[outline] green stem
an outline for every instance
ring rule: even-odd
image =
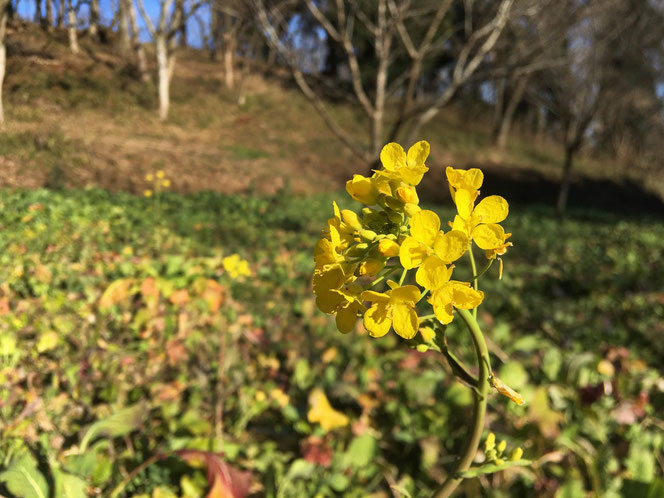
[[[486,264],[479,273],[471,278],[471,281],[475,281],[480,277],[487,271],[488,271],[492,264],[494,260],[493,259],[489,259]]]
[[[423,321],[435,318],[435,314],[429,314],[431,315],[427,315],[420,317],[419,318],[419,322],[423,322]]]
[[[398,266],[394,266],[382,271],[384,272],[384,273],[376,278],[376,279],[369,284],[368,288],[371,288],[379,283],[392,273],[397,269],[399,268]]]
[[[417,302],[418,303],[423,299],[424,299],[429,292],[428,288],[427,290],[426,288],[422,293],[420,297]]]
[[[458,477],[458,474],[469,469],[479,446],[480,441],[483,430],[489,389],[488,377],[491,370],[488,350],[482,332],[473,316],[468,310],[458,309],[458,313],[465,322],[472,339],[476,353],[479,372],[477,380],[477,393],[474,400],[473,417],[471,431],[462,455],[458,461],[454,470],[450,473],[445,481],[433,494],[431,498],[449,498],[463,479]]]
[[[405,268],[400,278],[398,285],[401,286],[405,280],[406,276],[408,272],[407,268],[406,270]]]
[[[472,275],[478,275],[475,261],[472,249],[472,244],[468,250],[472,271]],[[473,286],[476,291],[479,291],[478,281],[477,277],[473,281]],[[476,319],[477,315],[477,307],[472,310],[473,319]]]

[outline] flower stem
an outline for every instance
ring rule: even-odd
[[[472,277],[470,281],[475,281],[487,271],[488,271],[492,264],[494,260],[493,259],[489,259],[486,264],[478,274]]]
[[[474,402],[472,428],[462,455],[458,461],[454,470],[450,473],[445,481],[433,494],[431,498],[448,498],[455,490],[463,479],[457,476],[470,468],[478,448],[483,430],[489,387],[488,378],[491,370],[488,350],[481,330],[475,319],[468,310],[458,309],[458,313],[465,322],[472,339],[477,358],[478,368],[477,389]]]
[[[472,244],[468,250],[471,265],[472,273],[478,277],[476,265],[472,249]],[[473,286],[476,291],[480,290],[479,289],[478,282],[478,278],[473,279]],[[472,313],[473,319],[476,319],[477,315],[477,308],[473,308]]]
[[[379,276],[373,281],[371,282],[367,288],[371,288],[379,283],[392,273],[399,267],[397,266],[393,266],[388,269],[383,270],[383,274]]]
[[[429,290],[427,289],[425,289],[424,292],[422,292],[420,297],[417,302],[418,303],[424,299],[429,292]]]
[[[431,315],[427,315],[419,317],[419,321],[420,323],[427,320],[435,318],[435,314],[429,314]]]
[[[406,276],[408,272],[407,268],[406,270],[405,268],[400,278],[398,285],[401,286],[405,280]]]

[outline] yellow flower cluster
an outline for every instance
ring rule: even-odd
[[[313,278],[313,287],[318,308],[328,314],[336,315],[337,328],[343,333],[352,332],[359,317],[363,316],[364,328],[374,337],[382,337],[392,329],[401,337],[409,340],[416,335],[424,318],[417,308],[429,303],[437,320],[444,325],[452,322],[454,308],[473,309],[481,304],[484,294],[469,283],[452,279],[454,263],[475,245],[484,251],[489,261],[503,255],[511,244],[505,241],[509,236],[499,224],[508,215],[508,203],[500,196],[489,196],[476,204],[484,174],[478,169],[462,170],[447,168],[446,173],[451,193],[458,211],[447,232],[441,229],[441,220],[433,211],[421,209],[416,188],[428,170],[424,163],[429,154],[429,144],[421,140],[406,151],[396,143],[387,144],[380,153],[382,167],[370,177],[355,175],[346,185],[346,190],[353,199],[365,205],[359,214],[350,210],[341,210],[333,203],[334,213],[314,250],[315,268]],[[402,273],[398,283],[387,278],[399,269]],[[409,270],[416,270],[413,283],[406,283]],[[376,291],[374,286],[384,282],[388,287],[382,292]],[[428,293],[428,300],[420,304]]]
[[[168,189],[171,185],[171,180],[165,177],[164,171],[158,170],[155,174],[151,173],[146,174],[145,178],[146,182],[151,183],[150,188],[144,189],[144,197],[152,197],[155,192],[158,193],[163,189]]]
[[[232,279],[236,279],[240,277],[246,277],[251,276],[251,273],[248,262],[240,257],[238,254],[233,254],[222,259],[222,264],[225,270]]]

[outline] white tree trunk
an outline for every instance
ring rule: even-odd
[[[167,118],[169,109],[169,97],[170,73],[173,69],[169,70],[168,49],[167,44],[166,35],[162,33],[158,33],[155,40],[158,70],[158,83],[159,105],[159,118],[163,121]]]
[[[119,44],[121,55],[127,55],[130,49],[130,42],[127,21],[130,0],[118,0],[118,18],[119,22],[118,26]]]
[[[92,38],[96,38],[98,35],[98,26],[100,14],[99,5],[99,0],[91,0],[90,5],[90,19],[88,31]],[[47,0],[48,3],[51,0]]]
[[[75,11],[73,7],[73,0],[68,0],[68,25],[69,43],[72,53],[77,54],[80,52],[77,36],[77,25],[76,15]]]
[[[144,48],[140,40],[136,16],[136,11],[132,1],[128,0],[128,13],[131,29],[131,39],[136,59],[137,68],[142,82],[150,82],[150,77],[147,66],[147,62]]]

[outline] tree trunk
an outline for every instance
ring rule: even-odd
[[[99,5],[99,0],[91,0],[90,5],[90,18],[88,31],[90,35],[93,39],[97,39],[99,32],[99,20],[100,16]],[[48,3],[51,0],[47,0]]]
[[[69,45],[72,53],[77,54],[80,52],[77,36],[77,24],[76,13],[73,4],[73,0],[68,0],[68,23]]]
[[[504,106],[505,82],[505,78],[500,77],[495,81],[495,98],[492,128],[492,139],[494,143],[497,143],[498,135],[499,137],[501,123],[505,112]]]
[[[54,22],[53,11],[53,0],[46,0],[46,26],[48,31],[51,31],[53,27]]]
[[[129,1],[127,7],[131,30],[131,40],[136,60],[137,68],[140,80],[145,83],[150,82],[150,76],[148,70],[146,57],[144,48],[139,38],[139,31],[136,16],[136,11],[133,2]]]
[[[157,33],[155,38],[158,72],[159,115],[160,120],[163,121],[167,119],[169,108],[169,71],[168,50],[166,36],[164,33]]]
[[[510,97],[501,119],[498,133],[495,140],[495,144],[499,149],[504,150],[506,145],[516,109],[522,98],[528,82],[529,76],[521,76],[517,81],[516,86]]]
[[[174,28],[179,34],[179,41],[180,47],[187,48],[187,39],[185,15],[184,4],[184,0],[175,0],[175,7],[178,11],[178,17],[180,20],[179,26],[174,26]]]
[[[35,3],[35,7],[34,22],[40,24],[41,24],[42,20],[42,0],[36,0]]]
[[[6,64],[6,48],[5,41],[6,25],[8,14],[8,10],[9,0],[0,0],[0,126],[4,125],[3,95],[3,86]]]
[[[56,11],[57,15],[56,18],[56,25],[58,28],[62,28],[64,24],[65,10],[65,0],[58,0],[58,2],[56,6]]]
[[[224,13],[224,21],[225,27],[223,36],[224,54],[223,52],[224,66],[224,78],[226,89],[233,89],[235,77],[234,76],[234,59],[236,43],[235,30],[233,24],[233,20],[230,15]]]
[[[118,0],[118,23],[119,45],[119,50],[122,55],[127,55],[130,50],[130,42],[127,22],[129,6],[128,3],[133,0]]]
[[[572,145],[565,145],[565,154],[561,181],[556,206],[556,211],[559,216],[563,216],[567,205],[571,183],[571,174],[573,162],[573,157],[577,149]]]

